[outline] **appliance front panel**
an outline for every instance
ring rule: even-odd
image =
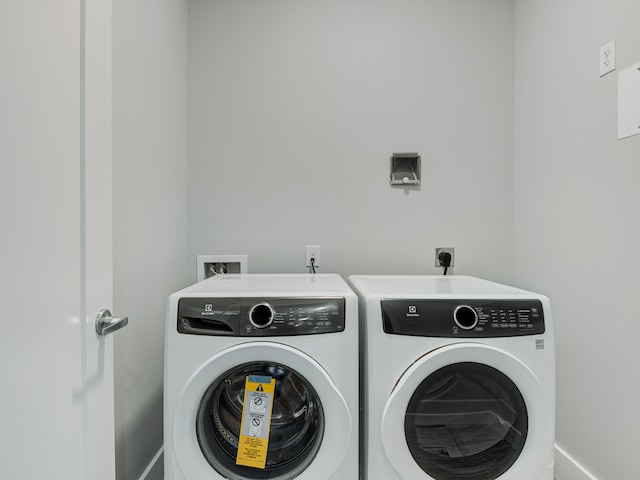
[[[265,479],[282,480],[294,478],[301,480],[316,480],[329,479],[334,471],[340,467],[356,435],[352,430],[351,414],[340,391],[324,369],[308,355],[290,346],[272,342],[249,342],[231,347],[214,356],[199,368],[187,383],[173,413],[173,446],[177,462],[185,478],[192,480],[206,479],[259,480]],[[264,469],[235,465],[244,399],[244,382],[248,376],[269,377],[275,379],[275,392],[272,409],[268,451]]]
[[[463,338],[477,338],[508,337],[543,334],[545,330],[545,322],[542,302],[536,299],[524,300],[480,299],[381,299],[380,304],[382,315],[384,332],[390,334],[432,337]]]
[[[345,297],[296,297],[290,298],[268,297],[232,297],[228,298],[194,297],[186,297],[179,300],[178,308],[177,329],[179,333],[187,334],[244,337],[267,337],[316,334],[342,332],[345,328]]]

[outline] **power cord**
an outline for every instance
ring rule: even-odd
[[[312,257],[310,259],[310,265],[311,273],[315,274],[316,273],[315,266],[315,259],[316,258]]]
[[[438,257],[440,265],[440,266],[444,267],[444,275],[447,275],[447,272],[451,262],[452,257],[450,253],[446,252],[441,252]]]

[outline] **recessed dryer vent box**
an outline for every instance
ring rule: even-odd
[[[421,158],[419,154],[415,153],[394,153],[391,158],[390,173],[390,185],[420,185],[420,162]]]

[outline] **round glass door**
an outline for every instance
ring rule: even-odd
[[[524,447],[529,427],[528,413],[522,394],[514,383],[504,373],[488,365],[471,362],[463,362],[447,365],[431,373],[419,384],[410,398],[404,419],[404,433],[411,456],[422,470],[435,480],[493,480],[508,470],[516,461]]]
[[[199,446],[210,465],[226,478],[234,480],[251,479],[291,479],[305,470],[314,459],[322,442],[325,426],[325,417],[319,396],[309,381],[298,372],[282,364],[271,362],[250,362],[228,370],[210,384],[201,400],[196,417],[196,433]],[[236,465],[244,398],[245,379],[250,375],[268,376],[276,379],[266,464],[265,470]]]

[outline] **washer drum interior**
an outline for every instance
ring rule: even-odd
[[[300,474],[314,459],[321,445],[325,426],[324,414],[318,394],[310,383],[294,370],[279,364],[267,362],[251,362],[229,370],[214,381],[205,393],[198,409],[196,431],[198,442],[205,457],[212,467],[227,478],[235,480],[249,479],[290,479]],[[236,465],[244,398],[245,379],[249,375],[269,376],[276,380],[265,470]]]

